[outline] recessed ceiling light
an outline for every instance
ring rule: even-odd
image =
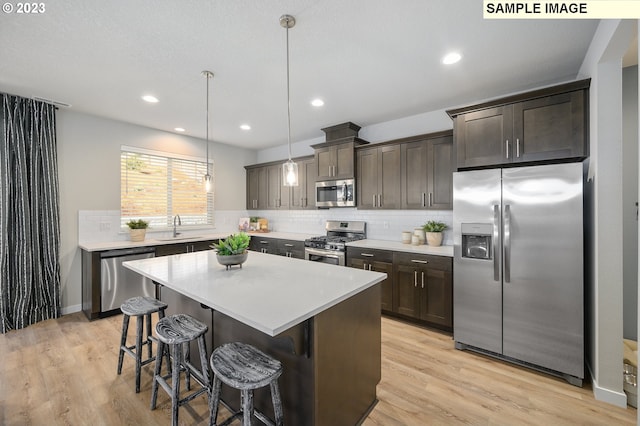
[[[185,129],[180,127],[177,127],[173,129],[176,131],[179,132],[185,132]]]
[[[152,103],[156,103],[160,101],[155,97],[151,95],[145,95],[141,97],[143,98],[142,99],[147,102]]]
[[[455,51],[444,56],[442,60],[442,63],[448,65],[456,63],[461,60],[461,55]]]
[[[247,124],[244,124],[240,125],[240,127],[242,130],[250,130],[251,128],[251,126]]]
[[[312,100],[311,104],[316,107],[320,107],[324,105],[324,101],[321,99],[316,99]]]

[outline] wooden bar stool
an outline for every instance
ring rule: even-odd
[[[238,342],[233,342],[222,345],[213,351],[210,362],[214,373],[213,384],[210,401],[210,424],[216,426],[217,416],[222,382],[241,391],[241,410],[235,413],[221,425],[228,425],[236,418],[242,416],[243,420],[243,426],[250,426],[253,415],[267,425],[274,425],[272,421],[253,407],[253,390],[269,385],[275,414],[275,426],[283,426],[283,410],[277,381],[283,370],[281,362],[276,360],[253,346]]]
[[[121,375],[124,353],[135,359],[136,365],[136,393],[140,393],[140,379],[141,367],[156,360],[152,350],[152,342],[157,340],[151,335],[151,314],[157,312],[160,320],[164,317],[164,312],[167,307],[167,304],[151,297],[138,296],[127,300],[120,306],[123,316],[123,322],[121,340],[120,344],[117,374]],[[130,317],[136,317],[136,341],[135,345],[127,346],[126,342]],[[142,360],[142,346],[147,345],[148,351],[148,355],[146,359]],[[143,341],[143,323],[146,318],[146,335]]]
[[[172,425],[177,426],[178,422],[178,408],[205,392],[210,399],[210,385],[207,361],[206,343],[204,335],[208,330],[208,326],[187,314],[178,314],[161,319],[156,325],[156,332],[158,340],[158,346],[153,384],[152,388],[151,409],[155,409],[157,397],[158,383],[170,395],[172,403]],[[191,388],[190,379],[192,374],[203,387],[180,400],[180,372],[185,372],[186,386],[188,392]],[[171,373],[164,376],[160,375],[162,364],[162,355],[166,345],[172,354],[172,364]],[[190,361],[189,343],[197,339],[202,370],[198,370]],[[171,377],[171,385],[166,381]],[[187,349],[182,350],[185,344]]]

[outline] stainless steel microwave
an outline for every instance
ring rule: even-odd
[[[356,205],[355,192],[355,183],[354,179],[346,179],[344,180],[337,180],[316,182],[316,207],[322,208],[337,207],[353,207]]]

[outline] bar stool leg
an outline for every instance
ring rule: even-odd
[[[174,348],[172,371],[172,392],[171,396],[172,406],[172,426],[178,426],[179,395],[180,382],[179,378],[181,361],[183,358],[183,353],[182,344],[175,344],[177,345],[172,345]]]
[[[182,345],[180,349],[184,349],[183,353],[183,360],[186,360],[190,362],[190,342],[186,342],[185,344],[184,342],[184,348]],[[189,390],[191,389],[191,383],[190,379],[191,377],[189,369],[187,368],[185,372],[186,384],[186,389]]]
[[[204,384],[207,389],[209,389],[208,394],[209,400],[211,396],[210,388],[209,371],[207,360],[206,342],[203,334],[198,339],[198,344],[200,356],[201,369],[203,378],[205,382]]]
[[[275,422],[276,426],[283,426],[283,412],[281,400],[277,378],[270,383],[270,387],[275,416]]]
[[[148,357],[146,358],[151,358],[152,356],[152,341],[150,337],[151,337],[152,334],[151,329],[152,320],[151,322],[151,314],[147,314],[146,317],[146,340],[148,348]]]
[[[157,350],[155,367],[152,388],[151,404],[150,409],[153,410],[156,408],[157,395],[158,387],[158,378],[160,375],[162,364],[163,351],[164,353],[165,349],[168,353],[168,349],[165,344],[161,341],[158,342]]]
[[[242,390],[241,393],[242,400],[243,422],[243,426],[251,426],[251,422],[253,414],[253,390]]]
[[[126,339],[128,331],[129,320],[129,316],[123,313],[123,319],[122,332],[120,344],[119,357],[118,361],[117,374],[120,375],[121,373],[123,363],[124,353],[123,347],[126,345]]]
[[[211,396],[209,401],[210,415],[210,426],[216,426],[217,422],[217,418],[220,396],[221,386],[222,382],[218,377],[214,375],[212,388],[211,392]]]
[[[140,393],[140,380],[141,368],[142,346],[142,339],[144,318],[141,316],[136,316],[136,351],[135,355],[136,367],[136,393]]]

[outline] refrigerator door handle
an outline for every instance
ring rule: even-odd
[[[498,244],[500,233],[500,207],[497,203],[494,207],[494,212],[493,235],[493,249],[492,247],[493,255],[494,277],[494,281],[500,281],[500,273],[498,249]]]
[[[504,282],[509,283],[510,281],[510,248],[511,244],[510,225],[510,205],[505,205],[504,208],[504,256],[503,254],[504,262]]]

